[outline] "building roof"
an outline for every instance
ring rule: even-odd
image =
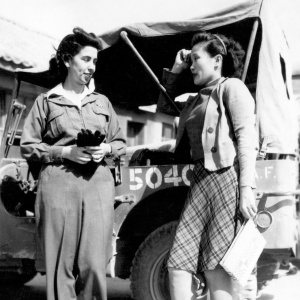
[[[55,52],[55,49],[58,45],[59,41],[46,35],[40,33],[26,28],[14,22],[8,20],[0,16],[0,68],[13,71],[17,68],[31,67],[40,68],[44,68],[48,66],[49,60]]]

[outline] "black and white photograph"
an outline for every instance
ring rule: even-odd
[[[300,2],[296,0],[60,0],[0,0],[0,300],[295,300],[300,299],[300,76]]]

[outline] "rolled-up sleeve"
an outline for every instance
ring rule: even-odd
[[[43,141],[42,137],[46,127],[45,98],[44,93],[36,99],[32,108],[27,117],[23,128],[21,140],[20,145],[21,151],[21,155],[26,159],[31,162],[54,163],[62,161],[62,152],[63,146],[59,146],[55,145],[52,146],[44,142]]]
[[[168,69],[164,69],[163,74],[162,83],[172,100],[176,100],[174,99],[180,94],[177,89],[177,82],[180,75],[176,74],[172,72]],[[157,106],[157,110],[160,112],[170,115],[175,116],[179,116],[179,112],[174,109],[174,108],[170,103],[163,92],[160,92],[158,101]],[[185,104],[185,103],[176,102],[176,106],[178,107],[180,111],[184,108]]]
[[[235,136],[237,141],[238,157],[240,168],[240,186],[250,186],[255,189],[255,165],[258,146],[258,142],[255,124],[256,123],[255,106],[255,102],[247,88],[243,82],[237,79],[230,79],[225,82],[225,95],[224,100],[229,112],[232,123]]]

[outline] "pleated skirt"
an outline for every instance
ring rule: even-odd
[[[199,160],[195,165],[193,172],[190,189],[181,215],[168,261],[168,267],[171,267],[186,270],[195,273],[222,268],[219,263],[230,246],[240,227],[244,219],[239,210],[239,165],[237,160],[233,166],[212,172],[205,169],[203,161]]]

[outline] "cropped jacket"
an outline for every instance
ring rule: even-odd
[[[256,118],[255,111],[255,102],[253,98],[244,83],[238,79],[233,78],[227,79],[222,77],[215,86],[209,98],[204,119],[204,125],[202,133],[202,144],[204,152],[204,165],[207,170],[214,171],[234,165],[234,159],[238,159],[240,167],[240,186],[250,186],[255,188],[255,164],[258,147],[258,140],[256,132],[255,123]],[[157,109],[161,112],[171,115],[180,116],[176,140],[175,154],[186,155],[190,152],[186,150],[189,145],[186,132],[185,123],[198,98],[199,95],[191,96],[184,102],[175,102],[181,111],[179,115],[161,92],[159,97]],[[176,83],[179,75],[172,73],[165,69],[163,75],[163,84],[171,97],[174,99],[177,95],[176,88]]]

